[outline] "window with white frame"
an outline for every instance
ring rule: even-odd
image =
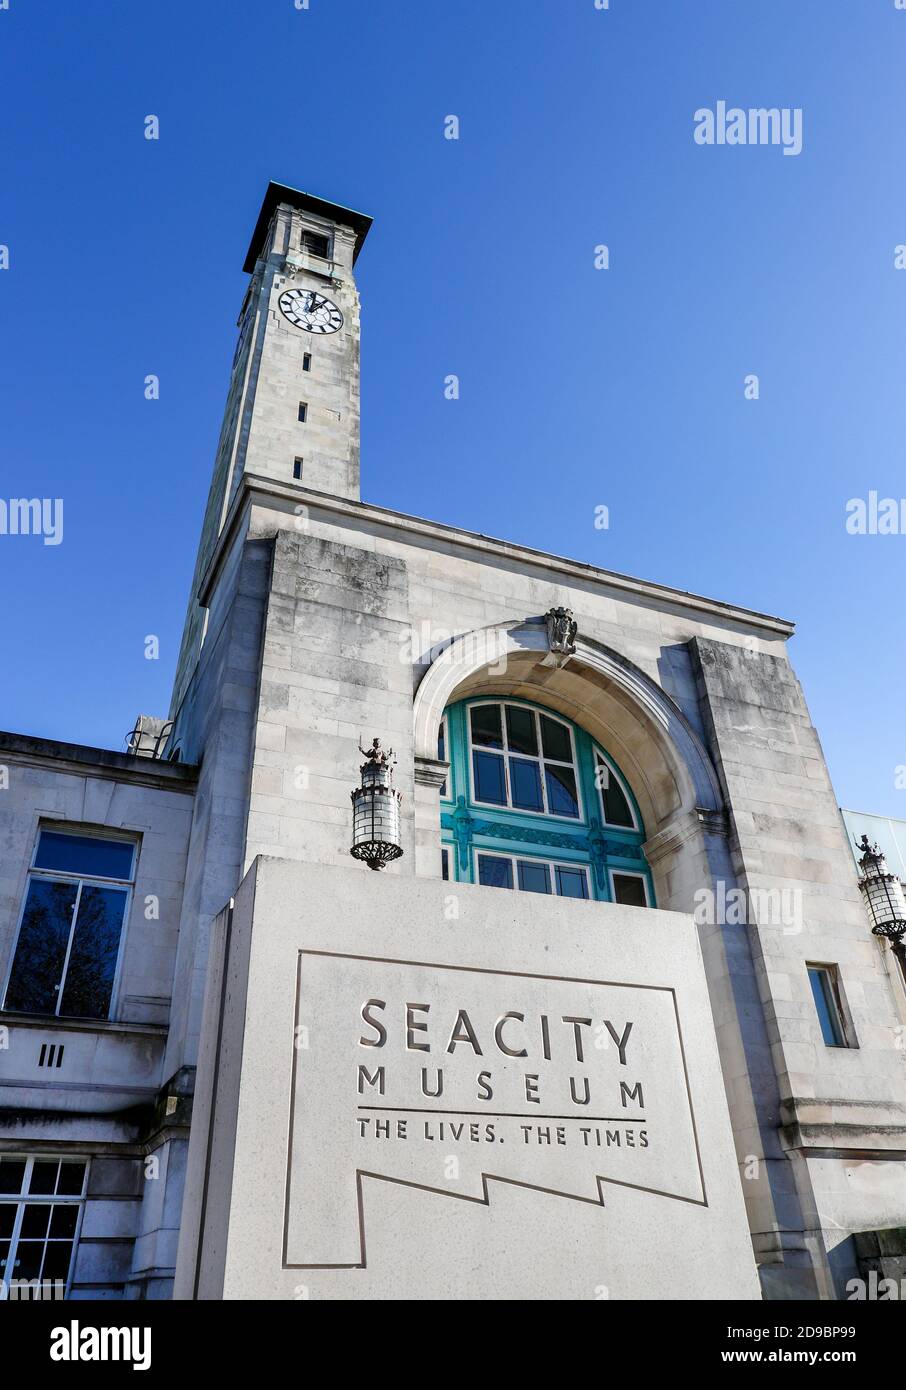
[[[87,1159],[0,1155],[0,1275],[6,1298],[11,1294],[10,1284],[16,1282],[15,1298],[53,1297],[59,1288],[68,1294],[74,1253],[80,1229],[86,1185]]]
[[[514,810],[559,818],[580,819],[581,807],[577,780],[572,732],[568,724],[536,709],[508,702],[482,702],[471,706],[469,712],[469,732],[474,803],[508,808]]]
[[[604,824],[633,830],[638,829],[636,817],[619,775],[607,759],[598,750],[595,754],[595,783],[600,795],[602,820]]]
[[[527,858],[476,851],[477,878],[480,885],[513,889],[520,891],[585,899],[589,898],[588,868],[582,865],[545,861],[535,857]]]
[[[440,800],[441,841],[445,852],[444,871],[450,879],[524,891],[654,907],[656,898],[644,850],[646,833],[641,812],[629,783],[615,761],[582,726],[555,712],[517,697],[471,697],[448,705],[438,726],[438,757],[449,764]]]
[[[40,831],[30,872],[17,940],[4,996],[5,1010],[68,1017],[109,1018],[134,873],[136,842],[132,839],[45,827]]]
[[[852,1045],[848,1033],[839,973],[835,965],[807,964],[807,971],[824,1043],[829,1047],[845,1048]]]
[[[645,876],[640,873],[616,870],[610,870],[611,888],[611,897],[613,901],[625,905],[644,907],[649,906],[647,883]]]

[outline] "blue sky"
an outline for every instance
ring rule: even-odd
[[[791,649],[843,805],[906,817],[895,769],[905,763],[902,600],[906,536],[846,534],[848,498],[903,495],[905,272],[894,269],[894,247],[905,242],[906,16],[891,0],[612,0],[608,11],[587,0],[314,0],[300,12],[290,0],[162,0],[152,6],[13,0],[0,13],[0,242],[11,249],[0,283],[3,408],[0,414],[0,495],[64,498],[64,544],[0,536],[1,728],[118,748],[138,712],[165,713],[244,291],[241,261],[269,177],[370,212],[376,222],[357,269],[363,304],[363,498],[794,619]],[[791,158],[778,147],[698,147],[693,113],[722,99],[733,105],[802,107],[803,153]],[[460,401],[443,399],[446,374],[461,376]],[[161,377],[160,401],[144,400],[145,374]],[[460,141],[443,139],[444,116],[460,117]],[[147,114],[160,117],[160,141],[142,138]],[[594,269],[596,244],[610,247],[610,270]],[[145,635],[160,637],[160,660],[145,660]],[[744,399],[744,377],[759,375],[760,399]],[[598,505],[610,508],[610,529],[594,527]]]

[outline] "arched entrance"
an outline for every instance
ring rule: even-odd
[[[463,700],[506,695],[566,717],[615,760],[631,789],[647,833],[644,849],[659,906],[690,911],[695,888],[728,871],[722,796],[718,777],[702,742],[674,701],[644,672],[616,652],[580,636],[576,639],[575,652],[566,657],[551,653],[545,623],[531,619],[467,633],[450,643],[433,661],[420,682],[415,699],[417,873],[440,875],[440,789],[447,771],[438,757],[438,734],[446,709]]]

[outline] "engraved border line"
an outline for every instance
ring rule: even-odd
[[[297,951],[297,964],[284,1211],[282,1265],[283,1269],[363,1269],[367,1267],[365,1229],[363,1177],[490,1207],[489,1183],[494,1182],[605,1208],[603,1185],[608,1184],[706,1208],[708,1203],[696,1122],[675,989],[671,986],[654,985],[468,966],[302,948]],[[591,1198],[485,1172],[481,1172],[482,1196],[474,1196],[357,1168],[355,1172],[360,1254],[359,1263],[293,1263],[288,1260],[288,1249],[297,1065],[296,1030],[299,1024],[303,956],[455,971],[566,983],[647,990],[669,994],[672,999],[702,1194],[702,1198],[692,1198],[595,1174],[598,1196]],[[488,1111],[492,1118],[497,1112]]]

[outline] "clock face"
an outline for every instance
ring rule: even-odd
[[[293,325],[308,332],[322,334],[334,333],[342,326],[344,321],[342,313],[332,301],[314,291],[298,289],[290,289],[281,294],[278,302],[280,310]]]

